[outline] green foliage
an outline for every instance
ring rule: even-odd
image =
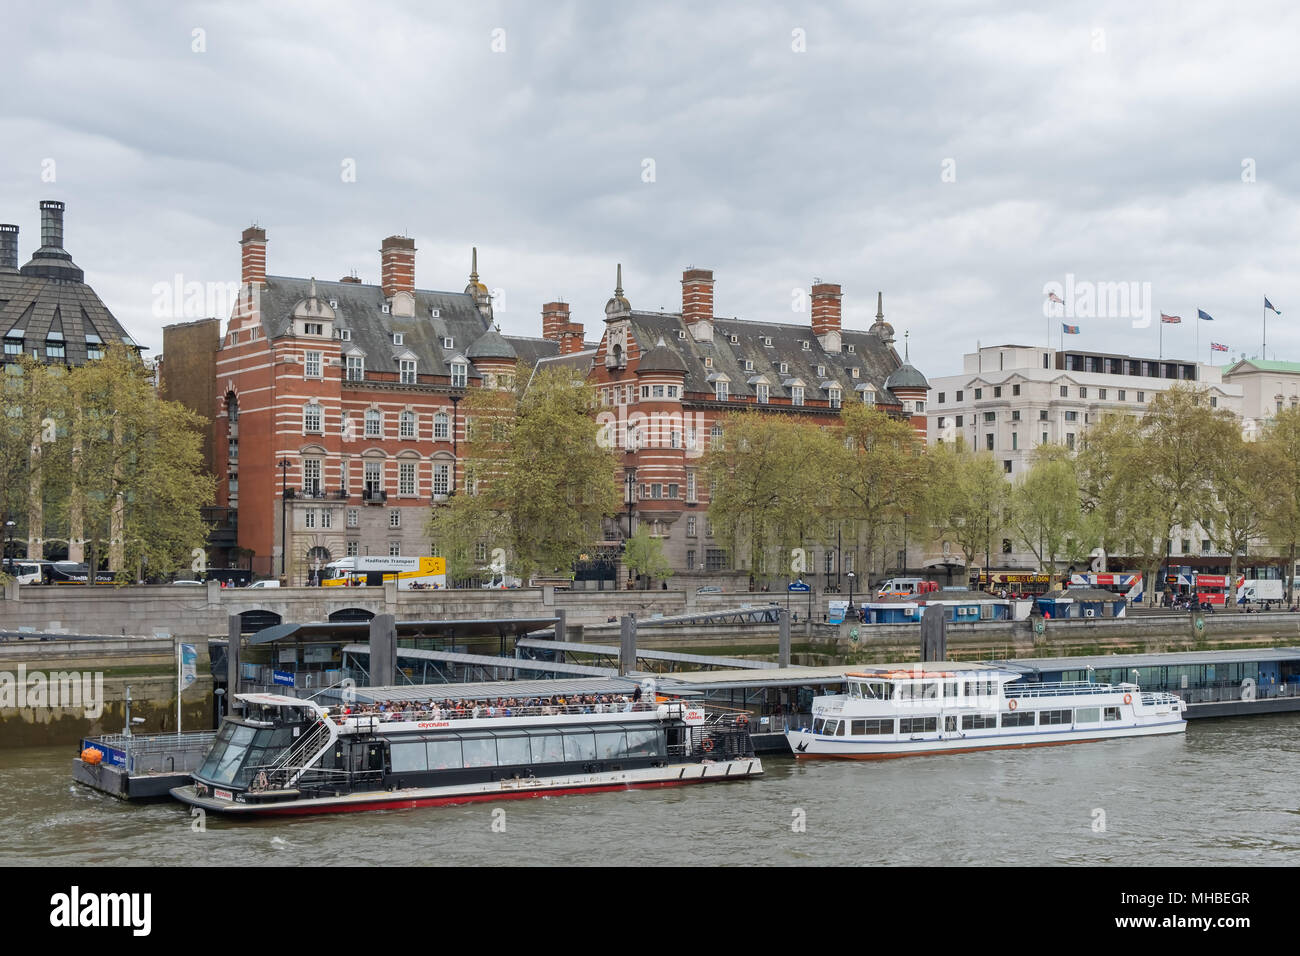
[[[628,540],[624,560],[626,567],[638,576],[643,575],[652,580],[669,578],[674,573],[671,564],[664,554],[662,540],[651,535],[643,523]]]
[[[1000,552],[1001,535],[1007,524],[1007,507],[1011,491],[1002,469],[989,452],[972,452],[959,443],[936,445],[928,453],[926,474],[927,494],[925,506],[930,526],[938,536],[953,540],[963,555],[968,569],[975,565],[976,556]]]
[[[1058,556],[1076,560],[1082,548],[1077,548],[1071,554],[1070,543],[1084,541],[1080,491],[1074,458],[1064,446],[1049,444],[1039,446],[1034,452],[1030,469],[1019,477],[1012,487],[1006,521],[1016,539],[1037,556],[1040,569],[1055,573]]]

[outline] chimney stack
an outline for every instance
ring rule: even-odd
[[[243,231],[241,239],[241,284],[261,286],[265,285],[266,273],[266,230],[253,225]]]
[[[63,250],[64,202],[48,200],[40,202],[42,247]]]
[[[361,284],[362,280],[356,275],[343,276],[339,281],[342,283],[357,284]]]
[[[381,244],[381,284],[384,295],[391,298],[402,291],[414,296],[415,290],[415,247],[413,239],[399,236],[391,236],[384,239]]]
[[[12,224],[0,224],[0,271],[9,272],[18,272],[18,242],[19,226]]]
[[[838,353],[840,349],[840,339],[842,312],[842,293],[840,284],[818,282],[812,286],[812,330],[826,351]]]
[[[712,341],[714,309],[713,292],[714,281],[712,270],[690,268],[684,271],[682,281],[682,317],[685,324],[692,334],[696,341]]]
[[[542,310],[542,337],[547,340],[557,342],[560,347],[560,354],[566,355],[581,351],[584,347],[584,325],[572,322],[570,318],[570,307],[568,303],[556,301],[543,304]]]

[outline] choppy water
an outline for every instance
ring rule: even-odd
[[[194,832],[188,808],[172,803],[129,805],[71,783],[72,747],[0,750],[0,865],[381,864],[414,865],[684,863],[754,865],[953,864],[1300,865],[1300,714],[1192,722],[1185,736],[875,762],[802,762],[769,756],[764,778],[727,784],[269,821],[232,821],[209,817],[206,832]]]

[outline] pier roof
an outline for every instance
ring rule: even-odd
[[[999,662],[1008,668],[1030,674],[1035,672],[1084,669],[1131,668],[1209,664],[1300,660],[1300,646],[1217,651],[1199,651],[1101,655],[1091,656],[1015,659]]]

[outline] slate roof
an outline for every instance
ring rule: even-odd
[[[104,344],[124,343],[132,346],[136,344],[91,287],[86,282],[0,271],[0,337],[16,329],[24,332],[24,352],[44,361],[46,341],[50,332],[62,333],[66,355],[59,363],[78,367],[87,361],[86,334],[98,335]]]
[[[517,359],[517,352],[495,327],[490,327],[483,334],[470,345],[466,352],[467,357],[472,361],[478,359]]]
[[[687,393],[713,393],[713,383],[725,374],[729,382],[729,396],[754,396],[759,375],[769,386],[769,398],[790,398],[790,388],[802,380],[806,400],[827,400],[832,382],[840,387],[842,402],[860,400],[857,385],[873,385],[879,404],[900,404],[900,400],[885,387],[886,380],[901,364],[897,353],[877,336],[865,331],[841,330],[841,351],[828,354],[808,325],[800,325],[715,318],[713,342],[696,342],[678,313],[632,311],[630,325],[644,356],[660,339],[683,360],[687,371],[684,388]],[[712,368],[705,368],[704,357],[713,358]],[[853,379],[851,369],[859,368],[859,377]],[[825,366],[825,375],[819,375],[816,367]],[[764,345],[765,338],[771,338],[772,346]],[[745,367],[746,360],[752,362],[752,370]],[[781,372],[780,365],[784,362],[788,370]]]
[[[344,355],[357,348],[364,353],[366,371],[399,372],[398,357],[408,352],[416,357],[418,374],[450,376],[450,364],[455,358],[469,359],[469,348],[486,334],[491,324],[467,293],[415,290],[415,316],[401,317],[382,312],[388,299],[379,285],[315,280],[318,298],[327,305],[334,301],[335,329],[350,329],[351,340],[339,344]],[[290,332],[294,307],[309,294],[313,279],[268,276],[261,294],[262,328],[268,339],[280,338]],[[544,356],[558,353],[558,343],[523,337],[501,336],[523,363],[533,365]],[[402,333],[403,345],[393,345],[392,333]],[[472,365],[468,373],[471,380],[482,379]],[[444,346],[445,337],[453,340],[450,349]]]

